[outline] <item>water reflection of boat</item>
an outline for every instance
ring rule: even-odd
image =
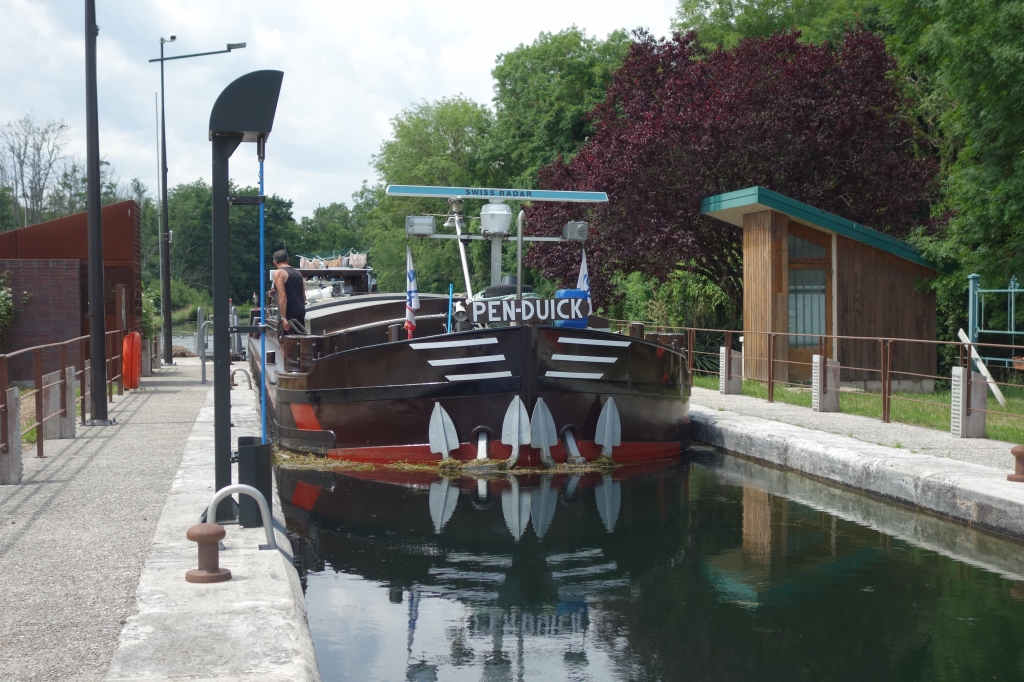
[[[634,556],[617,557],[606,549],[608,535],[627,528],[622,547],[636,542],[637,536],[662,525],[664,508],[679,509],[680,490],[657,485],[657,472],[683,465],[670,461],[616,468],[609,474],[591,472],[452,479],[428,472],[364,471],[279,471],[280,498],[287,501],[287,517],[311,542],[307,562],[316,567],[322,563],[401,586],[439,592],[472,603],[558,603],[569,614],[583,594],[625,586],[627,573],[620,561],[633,562]],[[386,551],[370,549],[383,532],[388,538]],[[621,481],[630,480],[632,494],[624,496]],[[344,530],[343,534],[320,532],[326,528]]]
[[[279,473],[279,487],[290,529],[307,538],[303,561],[315,570],[334,569],[310,581],[310,604],[344,591],[343,602],[377,615],[388,598],[406,608],[391,626],[407,645],[406,678],[437,679],[468,673],[475,679],[565,678],[570,679],[885,679],[1016,679],[1020,660],[1011,647],[991,647],[991,641],[1016,641],[1024,632],[1019,580],[1022,575],[1019,545],[804,478],[701,450],[690,463],[632,475],[625,466],[615,469],[610,483],[599,475],[572,477],[519,476],[514,487],[508,478],[446,480],[432,474],[389,471]],[[345,642],[328,655],[317,639],[318,656],[350,666],[363,643]],[[337,612],[324,607],[319,621],[326,632],[341,627]],[[367,679],[401,678],[400,660],[386,674],[362,675]],[[601,507],[614,519],[609,533]],[[373,666],[394,656],[373,655]],[[1000,571],[1008,581],[977,568]],[[932,547],[944,557],[914,547]]]

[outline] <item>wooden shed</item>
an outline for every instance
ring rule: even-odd
[[[909,243],[758,186],[704,198],[701,212],[743,229],[743,276],[744,376],[763,380],[767,379],[768,335],[750,332],[776,332],[775,359],[807,364],[775,363],[776,380],[798,382],[810,380],[810,356],[818,352],[821,335],[936,340],[936,307],[934,294],[918,291],[919,281],[937,276],[936,270]],[[882,352],[878,341],[843,339],[826,341],[826,354],[841,363],[843,382],[858,384],[869,390],[878,386],[881,375],[854,368],[879,369]],[[893,390],[933,390],[933,382],[901,373],[936,374],[936,347],[932,344],[893,344]]]

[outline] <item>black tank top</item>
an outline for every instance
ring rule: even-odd
[[[286,300],[286,312],[289,319],[296,319],[300,321],[304,321],[305,313],[305,299],[304,280],[301,274],[295,268],[289,267],[281,268],[287,275],[284,285]]]

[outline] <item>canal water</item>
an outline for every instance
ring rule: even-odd
[[[447,479],[432,474],[389,471],[278,471],[289,531],[299,536],[309,621],[324,682],[346,680],[1024,680],[1024,557],[1018,544],[709,450],[697,450],[693,461],[618,469],[609,477],[600,474]]]

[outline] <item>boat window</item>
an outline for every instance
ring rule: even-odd
[[[822,259],[826,258],[826,248],[820,245],[805,239],[800,238],[790,234],[788,237],[788,257],[791,259]]]
[[[822,269],[789,269],[789,319],[788,330],[790,335],[798,334],[819,335],[826,335],[826,271]],[[788,344],[792,347],[801,347],[816,346],[819,340],[816,336],[790,336]]]

